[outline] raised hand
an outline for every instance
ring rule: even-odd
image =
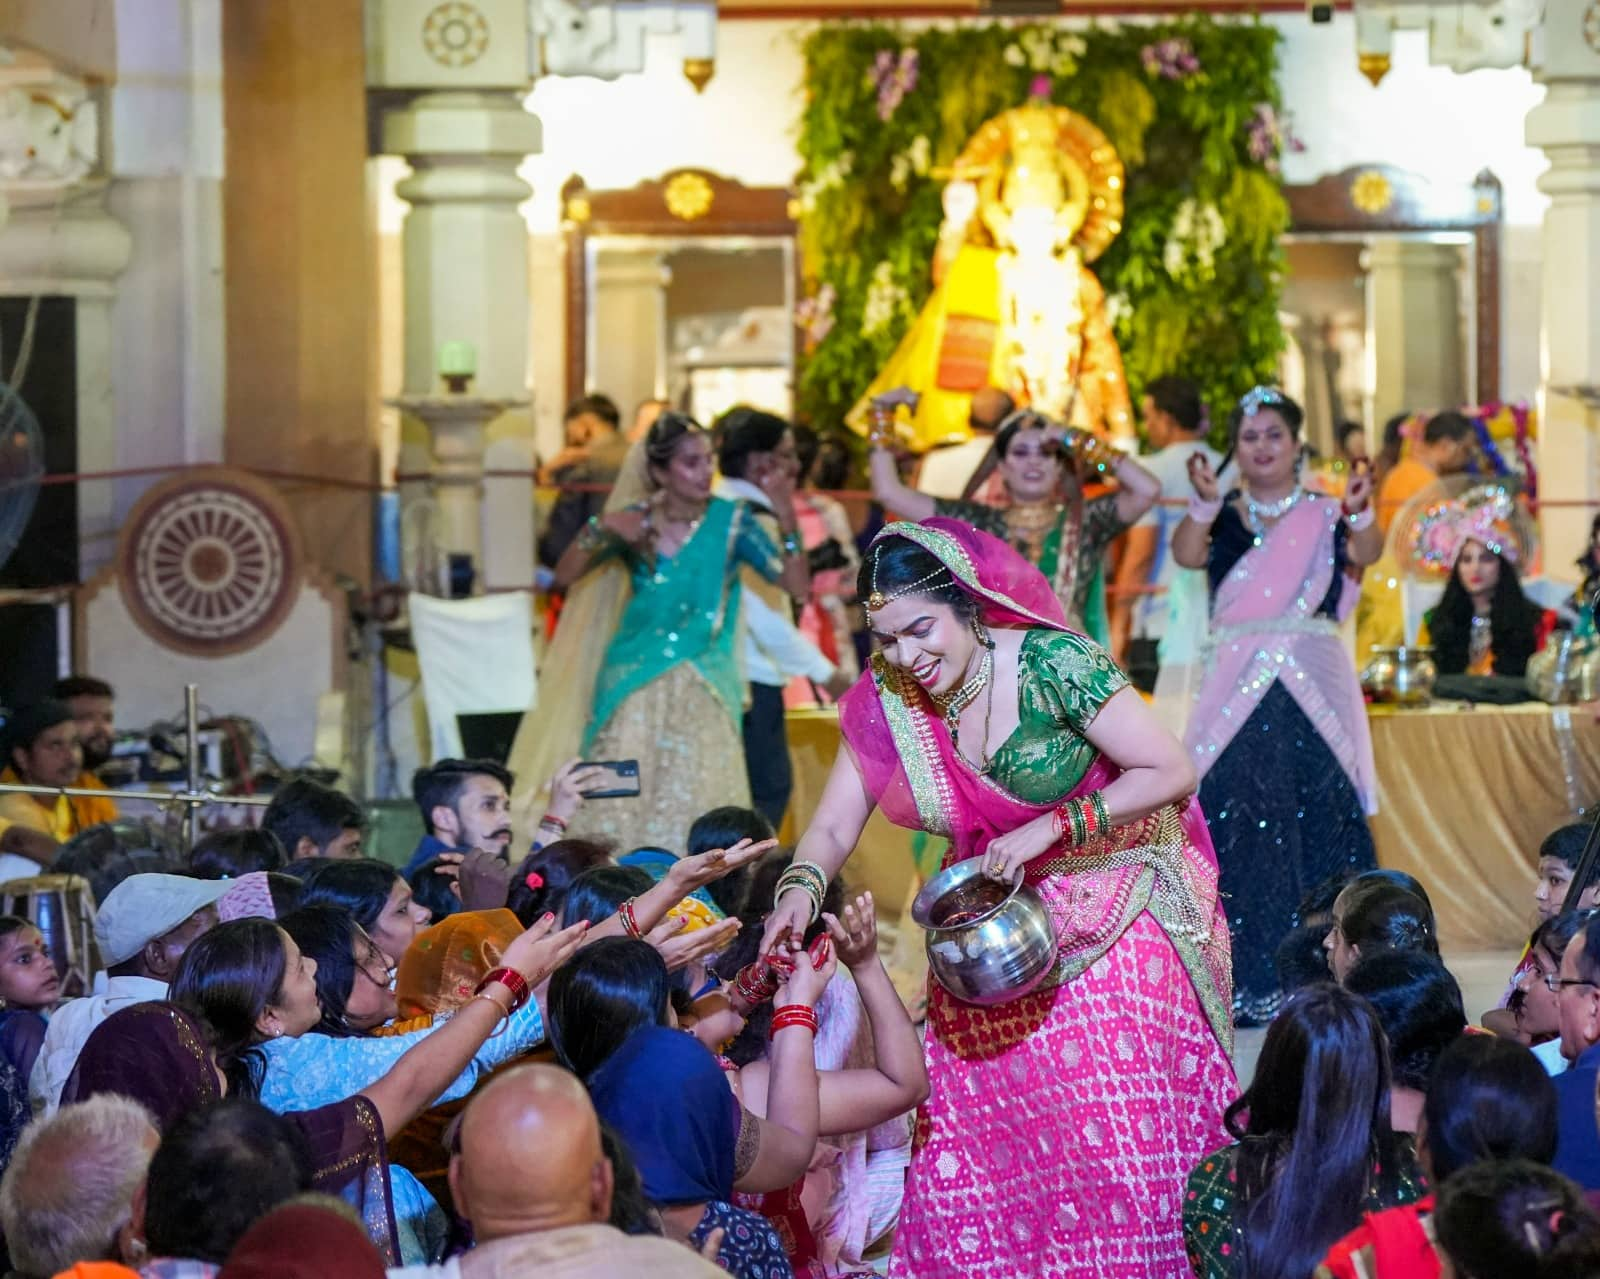
[[[853,971],[878,961],[875,903],[869,891],[858,896],[853,904],[846,904],[841,918],[825,912],[823,918],[840,961]]]
[[[589,927],[589,921],[580,921],[568,928],[556,931],[554,914],[547,914],[508,945],[502,956],[502,963],[520,973],[531,986],[537,986],[575,953]]]
[[[803,949],[795,952],[793,969],[773,1000],[775,1009],[796,1003],[814,1008],[837,968],[838,960],[830,940],[825,937],[818,940],[824,944],[818,950],[818,962],[814,963],[812,955]]]
[[[811,900],[803,888],[789,888],[778,900],[766,919],[759,953],[766,955],[779,951],[787,952],[799,949],[804,934],[811,922]]]
[[[1197,452],[1190,457],[1187,464],[1187,469],[1190,482],[1197,496],[1203,501],[1210,502],[1219,500],[1220,496],[1218,480],[1209,460],[1203,453]]]
[[[661,955],[669,972],[675,972],[724,949],[730,944],[741,928],[741,922],[735,918],[724,919],[709,927],[686,933],[682,931],[688,922],[681,917],[668,917],[679,919],[678,924],[658,939],[663,926],[659,926],[645,938]]]
[[[745,838],[726,850],[712,849],[702,854],[680,858],[668,871],[664,880],[677,890],[682,897],[755,861],[777,844],[777,840],[767,840],[756,843]]]

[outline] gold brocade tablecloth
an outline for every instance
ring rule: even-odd
[[[1435,907],[1443,944],[1455,950],[1521,947],[1534,921],[1532,894],[1538,846],[1550,831],[1575,819],[1570,803],[1590,804],[1600,792],[1600,730],[1580,708],[1552,708],[1539,702],[1503,707],[1442,703],[1426,710],[1394,711],[1375,709],[1369,713],[1379,788],[1379,813],[1371,820],[1380,865],[1408,871],[1422,880]]]
[[[1573,820],[1571,798],[1586,804],[1600,794],[1600,729],[1580,710],[1556,710],[1542,704],[1498,707],[1443,703],[1427,710],[1372,710],[1370,717],[1380,797],[1372,825],[1380,865],[1412,872],[1425,884],[1436,909],[1443,944],[1453,949],[1503,949],[1522,945],[1532,924],[1532,889],[1538,844],[1554,827]],[[915,882],[910,834],[875,813],[846,872],[852,888],[871,888],[884,915],[897,918]],[[835,711],[790,711],[788,725],[795,781],[788,830],[803,831],[817,805],[840,742]],[[1562,717],[1571,725],[1564,733],[1557,728]]]

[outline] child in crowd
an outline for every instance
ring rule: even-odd
[[[1547,835],[1539,848],[1533,898],[1538,919],[1541,924],[1561,913],[1588,835],[1588,823],[1573,823],[1558,828]],[[1505,992],[1497,1006],[1483,1015],[1482,1024],[1488,1030],[1503,1037],[1522,1038],[1513,1004],[1515,997],[1532,965],[1531,945],[1524,952],[1510,978]],[[1585,890],[1574,909],[1588,910],[1600,905],[1600,882]]]
[[[0,1053],[26,1082],[45,1035],[47,1015],[61,998],[62,982],[38,928],[24,918],[0,915],[0,1009]]]
[[[1534,891],[1535,907],[1541,920],[1552,918],[1563,910],[1566,897],[1587,839],[1589,823],[1571,823],[1558,828],[1545,838],[1539,849],[1537,879]],[[1600,881],[1587,888],[1575,908],[1591,909],[1600,904]]]

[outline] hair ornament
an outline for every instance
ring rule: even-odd
[[[528,889],[536,891],[545,886],[546,881],[542,875],[536,871],[531,871],[525,876],[524,883]]]
[[[1519,566],[1526,560],[1528,539],[1522,527],[1517,508],[1507,489],[1497,485],[1479,485],[1454,499],[1431,502],[1416,515],[1404,532],[1402,543],[1404,558],[1421,575],[1443,579],[1453,571],[1457,558],[1468,541],[1477,541],[1508,562]]]
[[[949,575],[949,569],[941,563],[939,568],[906,586],[887,595],[880,590],[876,580],[879,561],[880,557],[875,555],[872,562],[871,583],[872,589],[866,601],[866,608],[870,611],[880,610],[893,600],[915,593],[922,587],[940,577]]]
[[[1247,419],[1256,415],[1268,408],[1286,403],[1283,393],[1275,388],[1262,385],[1252,387],[1241,399],[1239,405],[1242,419]]]

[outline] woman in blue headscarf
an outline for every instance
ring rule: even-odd
[[[698,1248],[716,1228],[725,1231],[716,1262],[739,1279],[790,1279],[793,1273],[782,1242],[765,1217],[732,1204],[733,1188],[755,1158],[758,1140],[755,1119],[747,1120],[715,1057],[691,1036],[667,1027],[649,1026],[637,1031],[592,1075],[588,1085],[598,1114],[625,1142],[641,1175],[646,1195],[659,1210],[667,1233]]]

